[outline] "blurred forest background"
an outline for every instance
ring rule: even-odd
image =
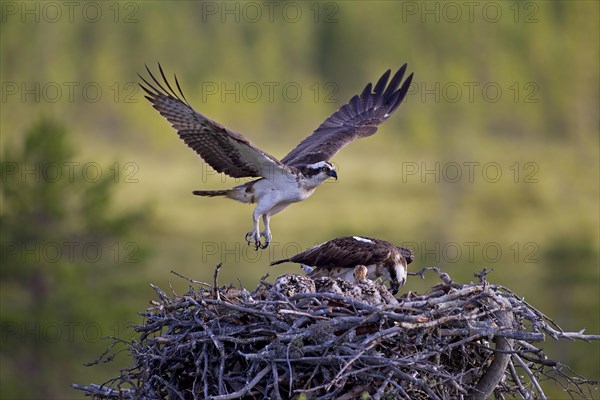
[[[1,2],[1,83],[2,228],[0,397],[4,399],[83,398],[68,385],[104,382],[130,361],[124,352],[113,363],[84,367],[108,346],[103,336],[135,337],[130,327],[154,295],[150,283],[182,293],[188,284],[170,273],[171,269],[199,281],[211,282],[215,264],[223,262],[220,281],[253,289],[261,276],[300,271],[297,265],[269,267],[269,262],[337,236],[356,234],[381,238],[412,248],[417,255],[411,270],[438,265],[458,281],[467,282],[483,267],[494,268],[489,280],[511,288],[566,329],[600,333],[599,212],[599,3],[595,1],[500,2],[130,2],[6,2]],[[159,60],[169,76],[176,73],[189,102],[200,112],[239,132],[276,157],[282,157],[341,105],[388,69],[407,63],[416,76],[407,99],[375,136],[353,144],[334,157],[341,179],[324,185],[308,201],[294,205],[272,219],[274,243],[258,254],[244,244],[244,235],[251,227],[251,207],[230,201],[194,197],[191,190],[229,187],[239,182],[215,173],[181,142],[165,120],[144,99],[136,81],[146,62],[154,71]],[[600,379],[600,344],[560,343],[546,342],[547,353],[591,379]],[[424,280],[410,277],[404,291],[423,291],[438,281],[432,276]],[[551,387],[552,398],[564,398],[559,388]]]

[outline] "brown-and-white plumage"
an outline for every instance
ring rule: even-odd
[[[257,179],[227,190],[197,190],[192,193],[201,196],[224,196],[237,201],[256,204],[253,216],[253,229],[245,236],[249,244],[252,239],[257,249],[267,247],[272,238],[269,224],[271,216],[281,211],[290,204],[307,199],[321,183],[330,177],[338,178],[335,169],[329,161],[333,155],[355,139],[374,135],[379,125],[393,113],[405,98],[412,79],[412,73],[403,81],[406,70],[405,63],[389,81],[390,70],[386,71],[373,88],[370,82],[360,94],[353,97],[328,118],[310,135],[280,161],[257,147],[244,136],[231,130],[195,111],[187,101],[176,78],[177,92],[173,89],[159,64],[162,83],[146,68],[152,83],[141,76],[146,97],[152,104],[173,126],[182,140],[208,163],[214,169],[235,178],[253,177]],[[259,220],[262,216],[264,229],[259,233]]]
[[[407,266],[415,259],[411,250],[397,246],[384,240],[358,236],[350,236],[333,239],[315,246],[290,258],[275,261],[270,264],[275,265],[287,262],[299,263],[314,268],[309,272],[309,276],[314,277],[326,276],[343,278],[348,281],[355,281],[355,266],[364,265],[367,269],[367,277],[374,280],[380,277],[390,281],[390,287],[393,294],[397,293],[399,288],[405,284],[407,276]]]
[[[372,305],[387,304],[398,304],[398,301],[386,287],[373,281],[368,278],[368,268],[363,265],[357,265],[354,270],[353,277],[354,275],[354,284],[360,291],[362,301]]]
[[[315,282],[309,277],[305,275],[295,274],[287,274],[277,277],[271,290],[287,297],[291,297],[300,293],[312,293],[316,292]]]
[[[355,278],[353,282],[350,282],[341,278],[333,277],[325,277],[311,278],[310,276],[297,274],[285,274],[277,277],[267,294],[271,300],[279,300],[283,297],[293,297],[299,294],[316,293],[331,293],[340,295],[368,304],[376,306],[387,305],[396,305],[398,302],[385,286],[374,282],[367,278],[367,267],[360,265],[354,269]]]

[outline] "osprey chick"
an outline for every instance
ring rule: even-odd
[[[253,241],[255,248],[266,248],[272,239],[269,223],[271,217],[293,203],[301,201],[311,196],[315,189],[330,177],[337,179],[335,168],[329,161],[333,155],[353,140],[373,135],[377,131],[377,127],[393,113],[405,98],[412,79],[412,73],[402,82],[407,66],[403,65],[388,82],[391,70],[384,73],[373,88],[370,82],[360,94],[353,97],[328,118],[311,134],[280,161],[252,144],[245,136],[228,129],[194,110],[185,98],[176,77],[175,81],[178,93],[172,88],[159,64],[162,83],[145,67],[154,85],[139,75],[144,84],[139,83],[155,109],[168,120],[177,131],[179,137],[214,169],[235,178],[253,177],[257,179],[226,190],[197,190],[192,193],[201,196],[223,196],[240,202],[256,204],[253,214],[253,230],[245,234],[248,245]],[[264,231],[259,231],[259,219],[263,219]]]

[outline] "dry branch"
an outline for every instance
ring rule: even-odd
[[[599,340],[600,336],[562,331],[557,324],[506,288],[486,282],[486,270],[478,275],[480,282],[463,285],[454,283],[448,275],[436,269],[442,282],[421,295],[411,293],[395,299],[384,296],[386,290],[375,284],[354,285],[324,278],[314,282],[305,276],[285,275],[270,284],[263,279],[253,292],[217,285],[217,268],[212,285],[190,280],[190,289],[186,294],[169,296],[153,285],[158,298],[143,314],[146,323],[134,328],[141,336],[127,344],[133,359],[133,366],[103,385],[72,386],[98,398],[128,399],[141,398],[179,399],[292,398],[302,395],[309,399],[355,399],[368,394],[375,399],[479,399],[494,394],[496,398],[546,398],[540,381],[554,379],[571,397],[590,398],[596,382],[586,380],[558,362],[549,359],[534,343],[545,340],[546,335],[556,339]],[[379,298],[372,294],[377,290],[385,291]],[[112,357],[106,352],[100,359]]]

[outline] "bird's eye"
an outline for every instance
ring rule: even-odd
[[[324,172],[328,172],[329,168],[328,170],[328,167],[323,167],[322,170]]]

